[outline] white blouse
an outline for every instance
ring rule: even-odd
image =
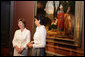
[[[19,48],[23,48],[21,47],[27,48],[27,45],[30,41],[30,31],[25,28],[21,33],[21,30],[16,30],[12,43],[13,43],[13,48],[16,44],[18,47]]]
[[[42,26],[36,28],[36,31],[33,38],[34,40],[33,48],[41,48],[46,46],[46,30],[44,25],[40,25]]]

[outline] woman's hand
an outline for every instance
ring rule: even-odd
[[[33,46],[32,42],[31,44],[30,42],[29,47],[32,48]]]
[[[33,44],[35,42],[33,41],[29,42]]]
[[[32,49],[33,45],[32,43],[28,43],[27,45],[30,49],[31,47]]]
[[[19,46],[15,46],[16,49],[19,54],[21,50],[19,50],[21,49],[17,47]]]
[[[19,53],[21,54],[22,52],[25,48],[24,47],[20,49]]]

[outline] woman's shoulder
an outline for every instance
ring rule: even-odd
[[[45,26],[43,24],[40,29],[42,31],[46,30]]]
[[[41,25],[41,28],[45,28],[45,26],[43,25]]]
[[[19,29],[14,32],[16,33],[20,31],[21,30]]]
[[[30,30],[26,29],[25,28],[26,32],[30,33]]]
[[[16,29],[15,34],[17,34],[21,31],[19,30],[17,30]]]

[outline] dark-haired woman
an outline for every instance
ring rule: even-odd
[[[30,43],[29,42],[27,46],[31,48],[33,48],[32,55],[33,56],[45,56],[45,52],[46,40],[46,30],[44,24],[45,26],[45,17],[43,16],[35,16],[35,25],[37,26],[36,31],[33,38],[34,40],[34,41]]]

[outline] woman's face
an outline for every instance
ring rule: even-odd
[[[18,25],[21,30],[24,26],[23,22],[21,21],[20,22],[19,20]]]
[[[35,17],[35,24],[37,27],[40,23],[40,20],[37,20]]]

